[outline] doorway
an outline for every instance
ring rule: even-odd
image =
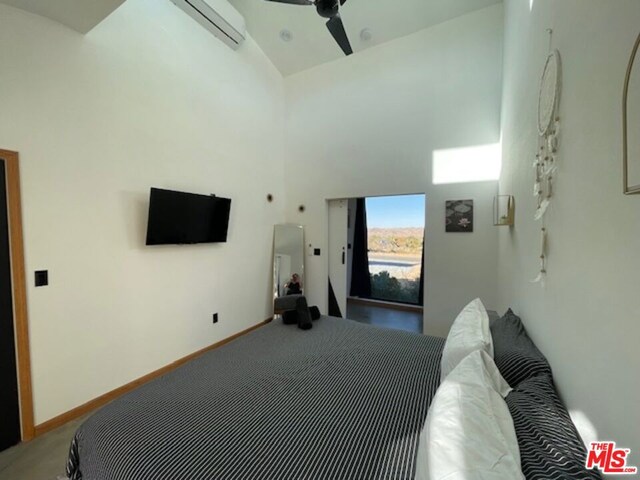
[[[7,206],[6,173],[5,163],[3,160],[0,164],[0,415],[3,424],[0,430],[0,452],[20,442],[19,399],[17,373],[16,353],[13,309],[8,217]]]
[[[347,242],[349,218],[348,200],[344,199],[328,201],[329,246],[329,257],[328,300],[328,315],[336,317],[345,317],[347,313],[347,290],[348,286],[347,273]]]
[[[24,440],[31,440],[34,435],[33,412],[26,305],[26,293],[22,228],[18,156],[16,152],[0,150],[0,417],[3,421],[0,425],[0,452]]]
[[[374,300],[413,305],[423,305],[421,288],[423,264],[423,251],[425,228],[425,195],[397,195],[396,196],[370,197],[365,199],[365,211],[366,224],[360,226],[355,223],[356,236],[360,227],[367,235],[367,253],[371,287],[371,294],[363,296]],[[359,293],[352,288],[351,296],[355,296]]]
[[[363,322],[420,333],[422,329],[424,283],[425,194],[354,198],[329,201],[329,314]]]

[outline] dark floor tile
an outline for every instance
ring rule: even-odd
[[[422,333],[423,329],[423,317],[422,313],[404,311],[376,305],[365,305],[348,301],[347,306],[347,318],[363,323],[417,333]]]
[[[64,473],[67,456],[72,437],[79,426],[88,417],[83,417],[43,435],[29,442],[19,444],[0,453],[0,480],[56,480],[64,477]]]

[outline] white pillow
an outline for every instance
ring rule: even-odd
[[[466,306],[460,313],[455,320],[450,330],[445,343],[441,361],[441,381],[470,353],[476,350],[485,350],[493,359],[493,347],[492,338],[489,326],[489,316],[483,304],[480,299],[475,299]]]
[[[417,458],[416,480],[524,480],[520,464],[520,454],[512,418],[504,398],[512,390],[501,375],[492,359],[485,351],[476,350],[461,361],[440,386],[433,399],[420,437]]]

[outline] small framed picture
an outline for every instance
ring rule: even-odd
[[[473,232],[473,200],[451,200],[446,202],[445,222],[446,228],[446,232]]]

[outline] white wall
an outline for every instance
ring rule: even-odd
[[[596,0],[534,1],[506,0],[505,67],[503,106],[503,171],[500,188],[503,193],[515,194],[517,202],[516,225],[514,231],[500,230],[500,307],[512,306],[522,316],[528,331],[551,363],[558,388],[570,409],[581,412],[593,422],[599,439],[611,439],[632,450],[631,464],[640,464],[640,385],[638,381],[640,324],[640,298],[639,294],[640,196],[626,197],[622,195],[622,154],[621,105],[623,81],[631,49],[640,29],[640,3],[635,0],[602,1]],[[562,137],[555,197],[546,219],[549,233],[548,278],[546,289],[529,283],[537,274],[539,249],[539,224],[533,220],[534,209],[532,160],[536,147],[537,90],[548,47],[546,28],[553,28],[553,46],[561,51],[563,67],[563,86],[561,107]]]
[[[42,422],[188,354],[266,319],[272,312],[270,295],[273,225],[284,220],[283,194],[284,96],[282,77],[250,38],[239,52],[232,51],[166,0],[130,0],[85,37],[47,20],[0,4],[0,147],[20,151],[21,159],[28,298],[36,424]],[[216,245],[144,247],[149,191],[151,185],[233,198],[228,243]],[[32,285],[34,269],[49,269],[51,286],[35,289]],[[220,324],[212,325],[212,312],[220,313]],[[276,202],[268,204],[266,194],[273,192]]]
[[[327,268],[327,199],[394,194],[423,193],[427,195],[426,228],[429,236],[426,254],[425,332],[445,335],[456,314],[466,301],[481,295],[491,307],[495,303],[497,275],[497,230],[491,224],[491,204],[498,182],[434,186],[431,182],[431,158],[435,150],[497,143],[500,138],[500,120],[503,12],[500,4],[459,18],[329,64],[285,78],[288,110],[286,184],[289,221],[306,225],[307,242],[322,248],[323,256],[307,258],[307,295],[326,312]],[[474,197],[476,201],[476,231],[472,234],[444,234],[444,200]],[[301,203],[307,207],[301,215],[295,207]]]

